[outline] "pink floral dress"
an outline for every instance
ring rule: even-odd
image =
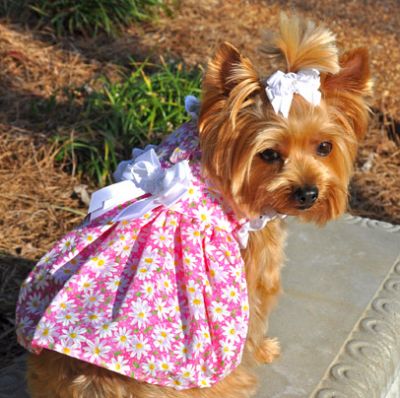
[[[38,354],[44,347],[145,382],[182,389],[197,387],[208,387],[228,375],[240,363],[247,331],[249,311],[244,266],[236,233],[246,220],[238,220],[219,194],[213,190],[201,176],[197,128],[193,122],[181,127],[154,150],[164,171],[185,160],[190,170],[189,184],[179,199],[169,205],[157,204],[139,218],[124,218],[124,211],[137,202],[152,196],[147,193],[141,197],[118,204],[96,218],[83,224],[62,238],[38,263],[22,286],[17,307],[17,334],[20,343],[30,351]]]

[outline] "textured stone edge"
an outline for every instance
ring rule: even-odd
[[[385,397],[399,380],[400,358],[400,258],[399,256],[354,328],[349,335],[318,385],[310,396],[314,398],[366,398]],[[382,230],[386,232],[400,234],[400,225],[394,225],[386,222],[345,214],[342,218],[342,222],[369,228]]]
[[[360,216],[354,216],[348,213],[347,213],[340,219],[349,224],[354,224],[373,229],[377,228],[383,230],[387,232],[396,233],[400,233],[400,225],[396,225],[386,222],[376,220],[368,218],[358,217]]]
[[[398,375],[400,363],[400,258],[399,256],[375,295],[341,348],[317,387],[310,396],[314,398],[377,398],[385,397]],[[372,227],[378,226],[390,232],[400,232],[400,227],[385,223],[350,216],[345,222],[360,223],[365,226]]]

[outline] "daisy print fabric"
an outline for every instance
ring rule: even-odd
[[[182,389],[210,386],[223,378],[239,365],[247,332],[249,312],[244,267],[239,245],[234,236],[243,223],[224,202],[222,197],[210,187],[201,175],[197,127],[190,123],[184,125],[154,149],[163,168],[167,169],[182,161],[188,161],[191,174],[190,186],[181,198],[170,206],[158,205],[139,218],[115,220],[119,214],[138,199],[116,206],[94,220],[85,223],[66,235],[41,259],[22,286],[17,307],[17,334],[20,343],[34,354],[44,349],[52,350],[145,382]]]

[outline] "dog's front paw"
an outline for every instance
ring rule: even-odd
[[[270,363],[278,357],[279,357],[281,351],[280,346],[278,339],[274,338],[265,338],[256,353],[256,357],[260,362],[265,363]]]

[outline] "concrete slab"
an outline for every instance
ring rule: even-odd
[[[382,397],[399,398],[400,384],[400,256],[400,227],[365,219],[347,216],[337,222],[333,222],[321,229],[289,220],[288,260],[283,272],[284,292],[270,321],[270,335],[279,337],[282,347],[282,356],[271,365],[262,366],[259,370],[261,385],[257,398],[369,398]],[[19,358],[14,365],[0,371],[0,398],[28,398],[24,384],[24,358]]]
[[[331,223],[322,229],[294,222],[290,224],[287,266],[283,269],[283,286],[285,290],[270,320],[270,336],[278,336],[282,346],[282,356],[275,362],[259,369],[262,386],[256,398],[288,398],[309,397],[326,398],[330,397],[363,398],[385,397],[394,382],[400,363],[400,227],[365,219],[347,216],[339,221]]]

